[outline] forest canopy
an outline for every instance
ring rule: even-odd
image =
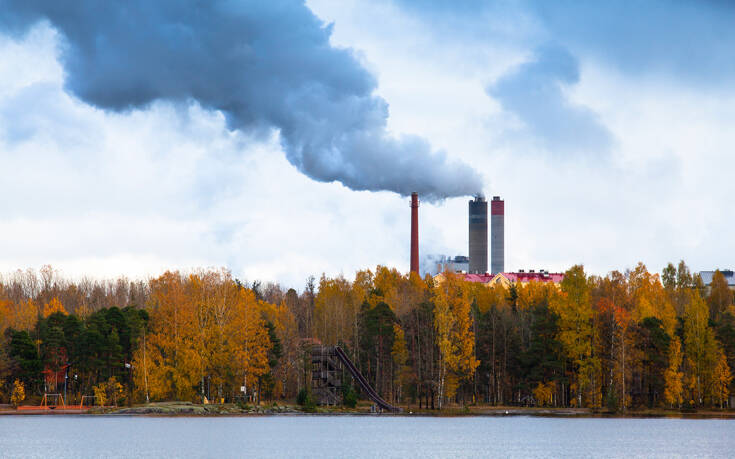
[[[732,387],[731,369],[735,363],[735,310],[733,294],[721,273],[716,272],[709,287],[683,263],[665,266],[661,275],[650,273],[642,263],[623,273],[615,271],[603,277],[587,274],[582,265],[569,268],[560,284],[532,282],[490,286],[465,281],[462,276],[445,273],[441,279],[401,273],[383,266],[357,272],[353,279],[334,277],[309,278],[301,292],[271,284],[241,282],[224,269],[172,272],[145,281],[122,278],[113,281],[67,280],[51,267],[15,272],[0,279],[0,400],[16,402],[21,388],[25,399],[40,398],[44,393],[65,391],[70,402],[92,394],[108,403],[178,400],[231,402],[236,401],[293,400],[311,384],[309,349],[314,344],[341,345],[376,391],[391,403],[440,409],[447,404],[571,406],[622,411],[627,409],[725,407]]]

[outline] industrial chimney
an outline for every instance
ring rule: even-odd
[[[410,258],[410,270],[415,273],[419,274],[419,264],[418,219],[418,212],[419,202],[417,193],[413,192],[411,195],[411,235]]]
[[[494,196],[491,205],[491,272],[495,274],[504,272],[504,201],[498,196]]]
[[[469,273],[482,274],[487,273],[488,241],[487,212],[487,202],[484,197],[478,195],[474,199],[469,201]]]

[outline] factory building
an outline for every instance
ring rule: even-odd
[[[512,285],[523,285],[532,282],[551,283],[560,288],[561,283],[564,278],[564,273],[551,273],[543,269],[538,271],[532,270],[527,271],[521,270],[517,272],[503,272],[495,274],[489,274],[455,273],[467,282],[471,282],[480,283],[487,287],[498,286],[502,286],[508,288]],[[439,283],[444,281],[446,274],[442,272],[434,276],[434,282]]]
[[[469,273],[476,274],[483,274],[487,272],[488,265],[487,261],[488,253],[488,247],[487,202],[484,197],[478,195],[474,199],[469,201]]]
[[[469,257],[458,255],[453,257],[444,255],[431,255],[426,255],[422,261],[423,268],[422,272],[425,274],[430,274],[432,277],[440,273],[447,271],[455,273],[467,273],[469,269]]]

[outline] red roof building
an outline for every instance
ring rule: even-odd
[[[535,282],[552,283],[559,286],[564,278],[564,273],[550,273],[544,270],[532,271],[506,272],[495,274],[477,274],[457,273],[456,275],[468,282],[482,283],[489,287],[498,284],[508,287],[512,284],[518,283],[523,284],[530,282]],[[442,282],[445,274],[441,273],[433,278],[438,282]]]

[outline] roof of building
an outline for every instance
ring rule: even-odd
[[[463,276],[465,281],[471,282],[475,282],[486,283],[491,281],[495,276],[491,274],[467,274],[463,274]]]
[[[501,276],[509,282],[517,282],[524,283],[532,281],[541,282],[552,282],[559,285],[564,278],[564,273],[551,273],[544,271],[540,272],[506,272],[495,274],[486,273],[484,274],[466,274],[468,273],[457,274],[462,276],[465,281],[470,282],[474,282],[487,284],[494,281],[497,282]]]
[[[543,271],[545,272],[512,272],[502,273],[507,279],[513,282],[527,282],[532,281],[549,282],[560,283],[564,278],[564,273],[550,273]]]
[[[719,271],[724,275],[729,287],[730,286],[735,286],[735,273],[732,269],[723,270],[725,269]],[[702,280],[705,285],[711,285],[712,281],[715,271],[700,271],[699,273]]]

